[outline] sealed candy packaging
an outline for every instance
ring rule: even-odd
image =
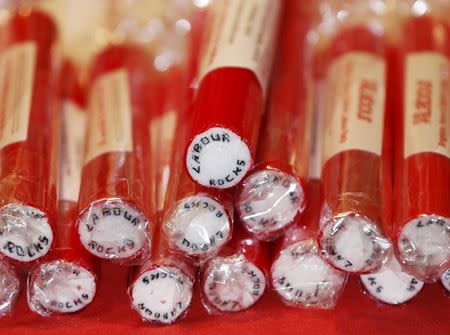
[[[57,29],[52,18],[39,10],[25,6],[11,12],[8,22],[2,29],[2,41],[0,53],[0,99],[1,103],[0,118],[0,246],[1,256],[18,264],[27,265],[40,259],[48,253],[53,243],[57,206],[57,166],[59,150],[59,114],[56,110],[57,79],[55,74],[56,58],[53,50],[57,39]]]
[[[310,18],[303,14],[305,4],[295,1],[286,1],[281,22],[277,54],[269,98],[268,109],[263,119],[263,123],[259,141],[257,158],[259,162],[243,180],[237,193],[236,208],[240,220],[249,231],[259,238],[265,240],[275,240],[304,211],[307,201],[305,181],[309,165],[310,133],[312,90],[312,84],[309,71],[304,71],[308,62],[308,57],[305,46],[307,40],[306,35],[311,27]]]
[[[373,272],[380,268],[386,259],[390,245],[382,230],[384,208],[388,203],[385,192],[384,184],[391,180],[387,178],[391,162],[386,139],[390,136],[389,129],[390,125],[385,115],[386,70],[385,57],[386,49],[383,32],[383,27],[372,20],[369,24],[359,23],[342,27],[331,40],[327,50],[326,62],[324,131],[322,179],[324,196],[320,231],[318,242],[326,260],[339,269],[354,273],[366,273]]]
[[[128,290],[132,306],[141,316],[143,320],[159,324],[171,324],[184,317],[190,307],[193,296],[193,289],[196,273],[196,268],[192,261],[186,257],[172,252],[163,231],[159,230],[155,234],[154,244],[151,258],[144,265],[140,266]]]
[[[227,0],[213,2],[211,6],[203,54],[200,57],[199,86],[195,93],[192,109],[192,123],[188,136],[189,141],[184,153],[186,169],[193,180],[203,186],[222,189],[233,187],[239,183],[254,163],[260,125],[271,68],[280,10],[280,1],[258,0]]]
[[[46,316],[55,313],[70,313],[77,312],[91,303],[96,293],[97,273],[94,257],[83,248],[76,233],[76,223],[78,212],[77,204],[79,191],[85,140],[86,115],[85,110],[84,91],[78,80],[76,69],[70,62],[66,62],[62,69],[62,81],[61,85],[62,97],[62,125],[61,148],[59,212],[55,238],[55,246],[52,254],[49,259],[33,267],[28,275],[27,296],[28,304],[31,310],[41,315]]]
[[[149,165],[144,155],[150,150],[149,119],[150,112],[159,101],[155,96],[156,74],[152,66],[152,56],[147,50],[139,46],[130,43],[109,46],[96,57],[91,68],[89,94],[87,125],[87,141],[79,201],[80,212],[78,222],[78,231],[82,245],[95,256],[124,264],[137,263],[149,253],[150,247],[154,199],[151,194],[154,190],[149,179]]]
[[[450,293],[450,269],[446,269],[448,270],[444,272],[441,277],[441,282],[445,289]]]
[[[0,261],[0,317],[10,314],[14,306],[20,291],[20,280],[16,272],[10,265],[3,261]]]
[[[271,271],[272,286],[286,304],[303,308],[313,308],[330,309],[335,307],[344,287],[347,276],[345,272],[337,270],[322,259],[316,240],[317,230],[320,217],[320,181],[316,179],[310,179],[308,192],[310,201],[303,217],[287,230],[285,234],[276,245],[273,252],[274,256]]]
[[[450,161],[448,135],[450,127],[450,87],[449,83],[450,61],[450,24],[448,20],[440,19],[434,11],[423,14],[414,12],[418,7],[412,7],[413,15],[405,19],[402,27],[399,45],[398,81],[396,91],[397,110],[395,122],[395,182],[394,186],[395,200],[395,238],[394,243],[399,261],[404,269],[421,280],[435,282],[450,265],[450,199],[448,191],[450,187]]]
[[[211,314],[217,314],[229,312],[238,312],[249,308],[259,301],[265,292],[269,283],[267,281],[270,261],[269,256],[269,247],[267,243],[261,242],[254,238],[247,232],[241,228],[236,228],[234,234],[232,241],[221,250],[218,255],[206,262],[201,269],[201,280],[200,285],[202,302],[207,311]]]

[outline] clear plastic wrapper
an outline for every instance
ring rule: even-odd
[[[25,2],[19,2],[10,7],[8,20],[2,28],[2,39],[0,49],[0,99],[1,103],[0,118],[1,123],[0,138],[0,251],[3,256],[17,264],[28,265],[40,259],[48,253],[53,243],[57,206],[57,166],[59,150],[59,114],[56,108],[57,77],[56,70],[58,57],[55,51],[58,33],[53,18]]]
[[[150,111],[160,109],[162,89],[158,74],[153,67],[153,55],[141,46],[131,42],[107,46],[93,61],[90,72],[90,78],[87,129],[87,141],[79,201],[80,212],[78,222],[78,231],[81,241],[85,248],[97,257],[125,264],[139,263],[149,253],[153,226],[152,217],[155,205],[153,195],[154,191],[150,178],[150,164],[146,158],[151,149],[149,130]]]
[[[441,282],[445,289],[450,293],[450,269],[447,269],[441,276]]]
[[[428,282],[437,281],[442,273],[450,264],[450,198],[447,191],[450,187],[450,155],[448,138],[450,114],[450,21],[440,16],[445,6],[449,8],[450,4],[437,1],[423,1],[420,7],[417,3],[411,4],[410,11],[402,23],[398,48],[399,60],[397,75],[395,133],[395,182],[394,186],[395,202],[395,236],[394,243],[398,259],[405,270],[419,279]]]
[[[337,20],[334,27],[333,33],[325,52],[325,105],[322,179],[323,185],[323,203],[320,230],[318,241],[325,259],[338,269],[353,273],[370,273],[378,270],[387,258],[390,244],[383,231],[383,225],[387,223],[383,218],[384,208],[388,205],[389,201],[385,186],[389,186],[391,163],[389,148],[386,140],[390,135],[390,124],[385,116],[386,98],[386,42],[382,23],[368,2],[345,1],[332,8]]]
[[[317,230],[320,218],[320,181],[316,179],[310,179],[308,191],[310,201],[303,217],[287,230],[285,234],[276,245],[273,253],[274,257],[271,269],[271,279],[273,287],[286,304],[297,307],[308,308],[330,309],[335,307],[344,287],[347,277],[346,273],[336,269],[323,260],[316,242]]]
[[[0,260],[0,317],[10,314],[14,306],[20,291],[20,280],[17,274],[11,266],[7,264],[4,260]]]
[[[221,250],[219,254],[208,261],[201,267],[201,296],[203,304],[209,314],[218,314],[230,312],[238,312],[249,308],[259,301],[265,292],[268,285],[268,274],[270,261],[269,256],[269,245],[254,238],[247,232],[241,228],[237,228],[234,233],[233,240]]]
[[[213,1],[209,10],[209,18],[206,24],[206,36],[200,61],[198,84],[192,107],[192,122],[188,135],[188,144],[183,155],[187,172],[195,182],[206,187],[222,189],[233,187],[239,183],[254,163],[261,119],[263,113],[268,80],[270,76],[280,11],[280,1],[256,0],[243,1],[237,0]]]
[[[308,175],[310,140],[310,128],[313,91],[312,87],[311,72],[305,71],[309,62],[306,35],[312,24],[311,20],[306,19],[304,14],[306,5],[297,1],[286,1],[281,23],[276,59],[269,97],[268,109],[263,118],[263,123],[258,146],[257,164],[243,181],[239,188],[236,203],[236,208],[240,220],[249,231],[259,238],[265,240],[273,240],[280,236],[287,227],[294,222],[305,209],[307,201],[305,179]]]
[[[128,290],[132,308],[138,312],[144,321],[148,321],[158,324],[170,324],[175,322],[184,317],[190,307],[193,296],[196,268],[192,261],[186,257],[172,252],[167,242],[167,238],[162,231],[157,231],[158,235],[154,242],[154,247],[151,258],[137,270],[136,274]]]
[[[58,222],[56,227],[55,246],[49,260],[40,263],[33,267],[28,275],[27,292],[27,301],[31,310],[43,316],[48,316],[54,313],[71,313],[79,311],[91,303],[95,297],[97,280],[97,271],[94,257],[85,250],[81,244],[76,233],[76,223],[78,212],[77,202],[79,193],[81,172],[84,151],[86,116],[85,110],[84,91],[78,79],[78,73],[74,66],[68,60],[61,70],[62,112],[62,125],[61,148],[59,208]]]
[[[393,255],[383,266],[380,270],[374,273],[360,276],[361,281],[367,293],[371,295],[375,300],[392,305],[400,305],[412,299],[420,292],[423,287],[424,283],[411,275],[403,271],[400,265]]]

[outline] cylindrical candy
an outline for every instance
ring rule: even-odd
[[[331,40],[327,57],[327,72],[325,81],[326,99],[324,130],[322,179],[323,185],[323,204],[320,233],[318,241],[325,258],[336,268],[353,273],[369,273],[379,269],[387,256],[390,245],[389,241],[384,237],[382,229],[384,207],[387,203],[382,185],[387,182],[386,174],[390,171],[390,155],[383,140],[389,136],[388,123],[385,117],[385,94],[386,86],[385,44],[383,34],[378,30],[369,26],[358,25],[344,28]]]
[[[371,274],[361,275],[360,278],[365,288],[370,295],[377,300],[387,304],[398,305],[407,302],[418,294],[421,290],[424,284],[416,278],[402,271],[400,264],[397,261],[393,255],[390,260],[383,266],[381,270]]]
[[[129,44],[108,46],[95,59],[91,68],[87,128],[87,142],[79,200],[80,212],[78,222],[78,230],[81,241],[85,248],[98,257],[121,263],[130,263],[137,262],[149,252],[154,208],[153,188],[149,179],[149,163],[144,155],[149,152],[149,120],[150,110],[158,108],[160,95],[150,53],[140,46]]]
[[[243,181],[239,189],[236,202],[236,208],[240,220],[249,231],[259,238],[265,240],[275,240],[289,224],[293,223],[304,210],[306,205],[306,185],[305,180],[308,176],[310,139],[310,130],[312,102],[312,86],[311,73],[306,71],[308,64],[308,55],[306,48],[307,40],[306,36],[311,25],[308,21],[308,17],[300,16],[303,4],[296,1],[286,1],[283,18],[280,30],[278,47],[267,112],[264,116],[257,157],[258,163]]]
[[[280,9],[280,0],[227,0],[213,2],[210,11],[210,20],[207,26],[208,31],[202,56],[198,81],[199,86],[195,94],[191,116],[193,120],[188,137],[189,141],[184,154],[187,171],[193,180],[203,186],[222,189],[236,186],[251,167],[254,161],[261,119],[264,108],[264,100],[271,68]]]
[[[78,208],[77,204],[79,192],[85,140],[86,115],[85,111],[84,92],[77,78],[76,69],[71,63],[67,62],[62,70],[62,126],[60,176],[59,213],[55,239],[55,247],[49,260],[41,263],[32,268],[28,276],[27,295],[28,304],[31,310],[43,316],[47,316],[53,313],[72,313],[80,310],[92,302],[96,292],[96,267],[92,255],[85,250],[78,239],[75,226],[78,214]]]
[[[0,251],[2,255],[21,264],[29,264],[47,254],[53,243],[55,222],[57,214],[57,168],[59,149],[59,111],[55,109],[56,103],[57,79],[54,71],[55,59],[53,50],[57,37],[57,30],[53,19],[38,10],[22,6],[17,12],[12,13],[7,24],[2,30],[2,43],[0,57],[0,211]]]
[[[137,270],[137,274],[129,288],[129,294],[132,306],[141,316],[144,320],[156,323],[167,324],[174,323],[185,315],[191,304],[193,293],[193,289],[196,273],[196,267],[189,259],[181,255],[177,255],[171,251],[166,237],[163,231],[157,231],[157,237],[153,240],[154,247],[152,254],[151,259]]]
[[[450,184],[450,147],[448,139],[450,127],[450,23],[428,14],[420,17],[409,17],[404,23],[399,47],[398,86],[396,90],[397,106],[395,124],[395,184],[394,188],[395,200],[395,244],[398,259],[406,271],[425,281],[437,281],[442,272],[450,266],[450,198],[449,194]]]
[[[203,303],[209,313],[237,312],[251,307],[262,297],[268,285],[267,279],[270,261],[269,256],[269,247],[267,243],[261,242],[256,239],[247,232],[241,228],[237,228],[234,233],[233,240],[227,245],[222,250],[218,255],[204,264],[201,270],[201,295]]]
[[[274,257],[271,269],[271,279],[273,288],[288,305],[306,308],[320,308],[325,309],[334,308],[343,290],[347,275],[342,271],[337,270],[322,259],[316,242],[317,230],[319,224],[321,199],[320,194],[320,181],[312,178],[309,182],[309,204],[302,218],[289,228],[274,249]]]

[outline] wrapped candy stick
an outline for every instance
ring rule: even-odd
[[[53,243],[54,230],[57,213],[57,168],[59,149],[59,114],[56,109],[57,79],[54,72],[55,59],[53,51],[57,38],[57,31],[54,21],[46,14],[30,7],[22,7],[12,14],[2,33],[3,44],[0,55],[0,179],[0,251],[2,256],[19,264],[27,265],[40,259],[48,253]]]
[[[0,317],[10,314],[14,306],[20,291],[20,280],[15,270],[6,262],[0,260]]]
[[[387,257],[390,244],[383,234],[382,226],[383,222],[382,217],[383,209],[388,203],[383,190],[383,185],[386,181],[386,173],[390,168],[390,153],[383,149],[383,139],[391,135],[386,128],[389,124],[385,118],[385,91],[386,87],[385,44],[383,34],[375,27],[357,25],[344,28],[331,40],[327,55],[326,100],[324,150],[324,163],[321,176],[324,194],[320,233],[318,239],[319,245],[326,259],[336,268],[353,273],[369,273],[379,269]]]
[[[153,226],[152,219],[154,212],[154,191],[146,171],[147,165],[144,155],[150,145],[148,125],[150,111],[159,105],[156,73],[153,69],[151,56],[144,48],[131,44],[123,44],[108,47],[99,54],[92,65],[87,126],[87,144],[80,191],[78,229],[81,241],[85,248],[98,257],[126,264],[138,262],[149,252]]]
[[[137,274],[129,287],[129,294],[132,306],[141,316],[143,320],[163,324],[170,324],[175,322],[185,316],[190,306],[193,295],[193,286],[196,274],[196,267],[189,259],[179,254],[173,253],[170,248],[166,237],[159,226],[154,241],[151,259],[143,265],[137,270]]]
[[[398,258],[405,270],[424,281],[436,281],[450,264],[450,198],[447,191],[450,187],[450,161],[448,135],[450,127],[450,23],[431,14],[407,18],[403,26],[399,49],[400,53],[397,94],[397,110],[395,122],[395,192],[395,245]]]
[[[54,249],[50,259],[33,267],[28,275],[27,300],[31,310],[43,316],[47,316],[53,313],[72,313],[81,310],[92,302],[96,292],[97,271],[93,256],[84,249],[77,236],[75,226],[78,214],[78,198],[84,149],[86,120],[84,92],[77,77],[76,69],[70,62],[66,62],[62,72],[62,126],[63,130],[61,148],[60,193],[58,222]]]
[[[327,309],[334,308],[343,290],[347,276],[345,272],[337,270],[323,260],[316,242],[317,228],[319,224],[321,199],[320,194],[320,179],[310,179],[309,188],[310,201],[303,217],[288,229],[285,234],[276,245],[273,252],[274,257],[271,269],[271,278],[273,287],[286,304],[298,307]]]
[[[303,3],[296,1],[285,1],[284,13],[280,31],[280,38],[269,99],[269,106],[265,115],[259,142],[257,158],[259,162],[243,181],[239,188],[236,203],[236,207],[240,220],[248,230],[258,238],[265,240],[272,240],[278,237],[289,224],[293,223],[304,210],[306,205],[306,186],[305,179],[308,175],[310,139],[311,108],[312,98],[312,83],[309,72],[303,70],[307,67],[308,58],[305,46],[307,42],[306,35],[311,27],[311,18],[304,14],[305,8]]]
[[[259,301],[265,291],[268,284],[267,279],[270,264],[269,247],[267,243],[259,241],[242,228],[236,227],[232,241],[221,250],[219,254],[204,264],[201,270],[201,295],[203,304],[209,313],[215,314],[229,312],[237,312],[249,308]]]
[[[222,189],[233,187],[239,183],[251,167],[254,161],[261,119],[264,108],[265,96],[271,69],[280,5],[279,0],[227,0],[213,2],[210,11],[210,18],[204,51],[202,55],[199,76],[199,86],[195,94],[191,116],[193,120],[188,136],[188,144],[184,155],[187,171],[193,180],[203,186]]]

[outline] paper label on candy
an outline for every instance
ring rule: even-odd
[[[77,202],[78,198],[81,179],[81,170],[83,162],[84,153],[86,118],[86,113],[79,107],[71,101],[65,101],[63,108],[63,128],[62,155],[63,157],[61,171],[61,191],[60,198],[64,200]]]
[[[108,152],[117,152],[132,151],[131,106],[127,72],[124,70],[119,70],[105,74],[100,77],[94,84],[92,89],[89,103],[87,139],[87,146],[85,158],[85,163],[102,154]]]
[[[450,129],[450,80],[449,76],[450,68],[450,62],[444,55],[432,52],[410,53],[406,59],[405,94],[404,134],[405,138],[404,149],[404,157],[406,158],[412,155],[423,152],[434,152],[445,156],[450,157],[450,146],[448,138]]]
[[[23,141],[27,139],[30,112],[36,59],[36,44],[33,42],[24,42],[10,47],[0,54],[0,116],[0,149],[12,143]]]
[[[362,150],[381,155],[384,123],[385,93],[385,62],[382,58],[369,53],[359,52],[351,52],[340,57],[331,64],[326,81],[327,96],[325,110],[325,119],[324,162],[329,158],[340,152],[350,150]]]
[[[255,73],[264,91],[266,90],[270,73],[272,62],[280,9],[280,2],[276,0],[220,0],[213,3],[211,10],[211,28],[207,37],[200,67],[200,81],[210,72],[216,69],[224,67],[236,67],[249,69]]]

